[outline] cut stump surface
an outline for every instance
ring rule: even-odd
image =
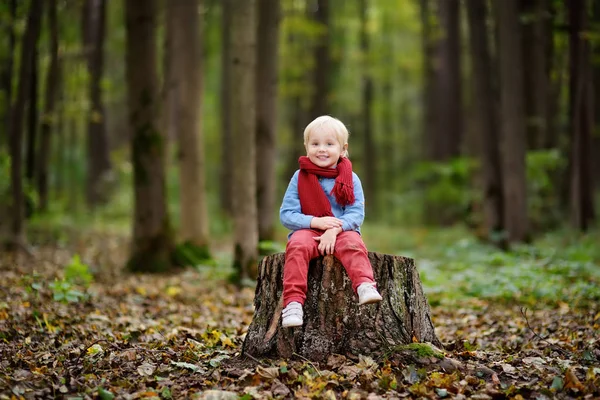
[[[312,361],[325,361],[330,354],[380,356],[400,346],[415,342],[429,342],[441,348],[441,344],[435,333],[430,311],[413,258],[370,252],[369,257],[379,291],[383,298],[383,302],[359,306],[357,297],[345,270],[339,261],[331,256],[320,257],[311,261],[309,269],[307,298],[304,305],[304,325],[296,328],[281,328],[284,253],[273,254],[262,259],[259,266],[259,274],[254,301],[255,313],[244,342],[242,352],[253,357],[286,358],[297,355]]]

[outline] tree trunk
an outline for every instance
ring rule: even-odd
[[[434,149],[434,161],[445,161],[460,155],[462,133],[462,104],[460,58],[459,10],[460,6],[459,0],[445,0],[438,3],[440,28],[439,55],[438,59],[434,61],[435,65],[435,79],[436,83],[435,94],[435,104],[437,117],[433,143]]]
[[[600,63],[594,62],[592,65],[593,92],[596,96],[592,99],[593,103],[593,114],[595,118],[593,122],[594,126],[593,132],[600,132]],[[596,189],[600,189],[600,134],[592,134],[592,147],[593,169],[596,173],[594,174],[595,180],[595,185]],[[597,27],[600,26],[600,0],[593,0],[592,11],[592,24]],[[596,41],[592,47],[592,60],[600,60],[600,44]]]
[[[287,186],[291,177],[299,167],[298,162],[299,157],[306,153],[302,142],[302,134],[308,122],[310,104],[307,95],[305,88],[310,86],[308,68],[296,68],[293,60],[305,59],[310,57],[309,47],[305,38],[302,34],[290,29],[288,34],[285,38],[286,42],[286,47],[290,49],[291,57],[281,59],[284,64],[282,71],[288,71],[283,77],[289,80],[283,84],[295,88],[289,92],[286,103],[288,110],[287,114],[288,132],[290,133],[288,149],[286,153],[286,160],[283,175],[283,185]],[[288,12],[291,18],[308,18],[302,3],[294,3],[292,10]]]
[[[548,105],[549,99],[549,79],[548,58],[549,54],[548,47],[551,39],[549,6],[547,0],[527,0],[521,2],[521,17],[523,29],[523,61],[528,67],[524,69],[524,73],[526,121],[526,130],[529,149],[538,149],[543,147],[547,136],[547,132],[549,113]]]
[[[329,98],[330,94],[330,69],[331,65],[330,54],[331,29],[329,7],[329,0],[316,0],[316,8],[314,12],[314,22],[318,24],[321,31],[316,41],[316,45],[314,49],[314,57],[313,82],[310,111],[310,120],[330,112]]]
[[[256,267],[256,262],[258,258],[258,222],[256,196],[256,84],[256,23],[255,18],[256,4],[255,0],[235,0],[232,7],[231,56],[231,88],[235,88],[236,92],[230,99],[231,129],[232,127],[233,167],[234,257],[233,265],[240,278],[255,278],[257,274]]]
[[[51,137],[52,131],[56,125],[57,117],[55,107],[58,92],[59,82],[58,45],[59,45],[56,0],[49,0],[48,18],[50,43],[50,62],[47,71],[44,115],[42,119],[40,136],[41,136],[38,158],[37,185],[39,197],[39,208],[42,212],[47,211],[48,205],[48,178],[50,165],[51,143]]]
[[[569,111],[571,135],[570,180],[570,199],[571,223],[574,228],[584,231],[588,230],[594,218],[594,199],[591,151],[592,141],[593,117],[590,46],[589,41],[582,33],[587,30],[587,0],[573,0],[568,3],[570,34],[569,38],[570,58]]]
[[[9,134],[11,131],[10,125],[11,115],[12,86],[14,59],[14,53],[16,42],[16,38],[14,26],[16,22],[16,11],[17,7],[16,0],[10,0],[9,5],[10,17],[4,33],[7,39],[8,45],[6,58],[2,61],[1,78],[2,91],[7,105],[3,111],[3,121],[5,128],[5,133],[0,138],[0,152],[5,145],[8,147],[9,141]]]
[[[357,297],[342,265],[332,255],[311,260],[308,276],[307,298],[304,307],[304,326],[296,328],[282,328],[280,323],[282,304],[284,253],[275,254],[264,258],[261,262],[254,303],[255,313],[243,345],[242,353],[256,357],[285,358],[298,355],[312,361],[325,361],[330,354],[379,355],[415,341],[432,343],[437,346],[442,346],[434,331],[430,309],[423,291],[418,272],[412,259],[403,257],[370,252],[369,257],[383,301],[375,305],[358,306]]]
[[[202,56],[201,19],[199,15],[200,0],[175,0],[170,2],[167,11],[167,24],[169,43],[167,100],[169,104],[167,108],[171,113],[168,118],[178,137],[178,156],[179,160],[181,240],[207,251],[209,231],[205,181],[205,161],[201,125],[202,101]]]
[[[37,51],[38,41],[36,40],[32,57],[29,86],[28,107],[27,120],[28,124],[27,128],[25,170],[25,178],[29,186],[33,186],[34,180],[34,176],[36,165],[36,152],[38,135],[37,134],[38,129],[39,113],[38,105],[39,73],[38,50]],[[26,213],[25,217],[28,219],[31,209],[25,209]],[[29,200],[26,197],[26,204],[29,204]],[[31,206],[27,205],[28,208]]]
[[[165,138],[159,129],[159,107],[160,99],[157,82],[156,37],[156,0],[148,0],[141,2],[134,0],[126,0],[125,5],[126,45],[126,73],[132,160],[134,177],[134,212],[132,250],[128,266],[130,271],[159,272],[167,270],[170,265],[170,254],[173,248],[173,242],[166,204],[165,181]]]
[[[516,0],[495,0],[494,4],[497,8],[499,40],[499,62],[501,110],[501,134],[503,142],[502,148],[504,188],[504,202],[506,206],[504,216],[504,224],[508,234],[508,242],[518,242],[527,240],[529,236],[529,226],[527,214],[525,157],[526,153],[525,120],[523,84],[523,71],[520,32]]]
[[[11,212],[12,220],[10,232],[11,236],[10,240],[12,245],[20,247],[24,246],[26,242],[24,216],[24,199],[22,175],[22,144],[25,103],[31,74],[33,56],[41,26],[41,17],[43,13],[43,0],[32,0],[29,11],[26,28],[21,47],[19,79],[18,84],[16,98],[12,108],[10,127],[11,180],[12,194],[12,208]]]
[[[233,143],[232,136],[230,103],[231,99],[231,44],[232,14],[233,0],[221,0],[221,40],[222,46],[221,57],[220,102],[221,153],[220,174],[220,204],[223,211],[232,217],[233,213],[233,197],[232,193],[233,185],[233,153],[227,150],[232,148]]]
[[[258,0],[257,66],[257,113],[256,132],[257,149],[260,149],[260,154],[257,158],[257,195],[259,240],[273,240],[275,231],[275,194],[276,172],[275,166],[276,152],[277,106],[278,72],[278,48],[279,36],[280,0]]]
[[[433,159],[435,154],[434,143],[436,122],[438,117],[436,114],[435,101],[435,79],[434,62],[437,57],[437,47],[433,28],[431,20],[432,10],[431,0],[420,0],[420,18],[422,30],[421,34],[422,40],[423,64],[423,116],[422,120],[423,142],[423,152],[428,159]]]
[[[504,212],[501,163],[499,148],[500,142],[498,133],[494,91],[491,79],[491,60],[488,41],[489,37],[485,23],[487,19],[486,3],[479,0],[467,0],[466,4],[469,29],[470,50],[472,66],[473,92],[475,116],[475,131],[479,133],[478,144],[482,170],[483,198],[484,230],[488,239],[492,239],[492,233],[503,231],[503,216]]]
[[[363,136],[364,141],[363,154],[363,162],[365,197],[368,201],[366,204],[366,212],[370,215],[377,217],[377,211],[380,205],[377,196],[378,192],[377,183],[377,167],[378,161],[373,126],[374,83],[371,74],[372,69],[370,66],[370,48],[368,8],[368,0],[360,0],[360,16],[361,20],[360,39],[362,58],[362,125],[362,132],[358,133]]]
[[[83,34],[89,77],[89,90],[90,108],[88,116],[88,129],[87,148],[88,172],[86,192],[86,199],[89,206],[93,207],[107,200],[107,187],[105,183],[106,175],[110,170],[109,148],[106,127],[106,119],[103,100],[101,83],[104,69],[104,48],[105,28],[106,0],[86,0],[84,3]]]

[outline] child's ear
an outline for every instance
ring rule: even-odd
[[[348,144],[346,144],[348,143],[344,144],[343,149],[341,155],[343,157],[348,157]]]

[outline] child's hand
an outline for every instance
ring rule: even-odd
[[[319,241],[318,250],[323,255],[333,254],[334,252],[337,235],[341,230],[341,228],[334,228],[332,229],[328,229],[322,236],[312,237],[317,241]]]
[[[336,228],[342,229],[343,221],[337,218],[333,217],[315,217],[311,220],[310,227],[326,231],[326,230]]]

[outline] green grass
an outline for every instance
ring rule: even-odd
[[[529,305],[564,302],[574,306],[600,301],[600,258],[599,233],[595,231],[585,235],[570,231],[555,232],[545,235],[528,245],[516,245],[507,253],[479,241],[467,230],[459,227],[446,229],[396,229],[367,225],[363,231],[369,250],[407,256],[415,259],[426,292],[431,303],[446,303],[468,298],[476,298]]]

